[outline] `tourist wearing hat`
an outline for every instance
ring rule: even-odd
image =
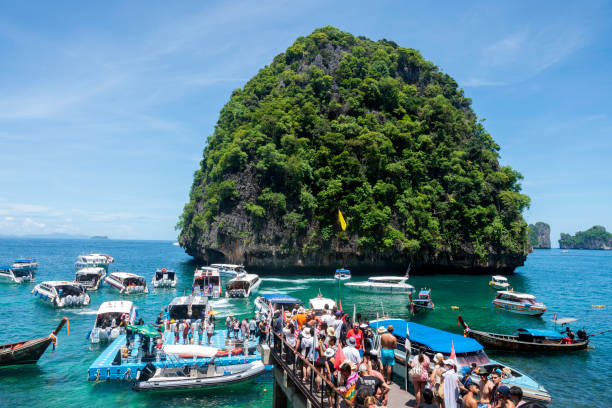
[[[515,408],[514,404],[511,399],[511,395],[509,387],[505,385],[499,385],[496,392],[497,402],[494,408]]]
[[[492,394],[494,386],[493,382],[489,378],[489,372],[485,367],[480,367],[477,372],[477,373],[480,378],[479,384],[480,392],[480,398],[479,400],[480,404],[489,404],[492,399]]]
[[[456,370],[456,362],[452,359],[448,359],[444,360],[444,364],[446,368],[446,370],[443,376],[444,402],[445,408],[458,408],[457,400],[459,393],[459,386],[460,382]]]
[[[356,385],[359,378],[358,374],[356,371],[357,365],[351,361],[346,360],[340,365],[339,370],[341,374],[338,389],[338,391],[343,394],[344,397],[352,403],[355,399],[356,393]]]
[[[361,361],[361,356],[359,352],[356,348],[356,341],[354,337],[348,337],[347,340],[347,345],[342,349],[345,356],[346,360],[350,361],[357,366]]]
[[[297,324],[297,327],[298,331],[301,331],[304,325],[308,319],[308,315],[307,317],[304,307],[300,307],[297,312],[295,316],[295,320]]]
[[[444,364],[444,358],[441,353],[437,353],[434,357],[434,369],[433,369],[429,379],[433,395],[436,402],[441,403],[443,398],[443,393],[442,376],[445,371]]]

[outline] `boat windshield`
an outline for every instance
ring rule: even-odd
[[[392,284],[400,284],[404,282],[404,279],[369,279],[369,282],[373,283]]]
[[[164,279],[164,274],[166,277],[166,279],[174,279],[175,273],[174,271],[156,271],[155,276],[156,280],[159,280]]]
[[[250,287],[250,283],[249,281],[241,280],[236,280],[238,281],[229,282],[227,285],[227,290],[246,290]]]
[[[194,279],[194,287],[197,286],[201,290],[207,289],[211,284],[214,287],[218,287],[220,284],[220,277],[218,276],[201,276]]]
[[[140,277],[128,277],[123,280],[123,284],[126,286],[132,286],[130,285],[137,286],[144,286],[145,282],[144,278]]]
[[[76,281],[79,282],[93,282],[97,280],[98,279],[98,275],[96,274],[78,274],[76,277]]]
[[[171,305],[169,308],[169,314],[170,318],[175,320],[195,318],[206,318],[207,306],[206,304],[195,304],[191,305],[185,304],[181,304],[179,305]]]
[[[79,286],[69,285],[59,285],[55,287],[55,288],[57,292],[60,297],[65,297],[69,295],[76,296],[80,296],[83,292]]]
[[[113,319],[115,319],[115,326],[119,325],[123,312],[110,312],[97,315],[95,327],[105,328],[109,327],[113,327]],[[129,321],[129,314],[128,319]]]
[[[26,270],[18,269],[14,269],[13,272],[14,276],[18,277],[22,277],[29,276],[30,272]]]

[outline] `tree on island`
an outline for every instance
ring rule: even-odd
[[[565,249],[601,249],[608,250],[612,249],[612,233],[606,231],[605,227],[601,226],[594,226],[585,231],[579,231],[574,236],[565,233],[561,233],[561,238],[559,241],[560,248]]]
[[[530,224],[528,227],[528,236],[530,245],[535,249],[551,249],[550,232],[550,226],[546,223],[542,222],[538,222],[535,224]]]
[[[471,108],[471,102],[453,79],[413,49],[404,48],[386,39],[376,42],[326,26],[297,41],[265,67],[242,88],[235,90],[220,114],[214,133],[207,141],[200,167],[195,174],[190,196],[178,223],[180,244],[198,260],[224,259],[256,266],[320,266],[350,264],[399,266],[404,265],[459,268],[506,268],[507,272],[522,264],[529,248],[522,212],[529,204],[529,198],[520,192],[521,173],[498,163],[499,148]],[[340,208],[349,223],[346,232],[339,229],[337,215]]]

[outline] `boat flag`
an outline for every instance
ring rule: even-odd
[[[557,317],[557,313],[555,312],[553,317],[553,321],[555,321],[556,323]]]
[[[343,310],[341,302],[341,300],[339,297],[339,309],[342,313]]]
[[[342,349],[341,344],[338,344],[336,353],[334,361],[334,367],[337,371],[341,365],[346,359]]]
[[[347,226],[346,222],[340,210],[338,208],[338,217],[340,225],[342,229],[342,231],[345,231]]]
[[[70,320],[66,319],[66,323],[67,335],[70,335],[70,332],[69,321]]]
[[[453,340],[451,340],[451,346],[450,359],[454,361],[456,361],[456,355],[455,351],[454,344]]]

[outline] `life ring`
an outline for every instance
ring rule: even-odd
[[[217,357],[224,357],[228,356],[229,352],[228,350],[220,350],[214,355]]]
[[[231,350],[231,355],[234,356],[238,355],[243,353],[243,349],[241,348],[236,348]]]
[[[180,354],[178,355],[180,358],[187,359],[191,359],[195,356],[192,354]]]

